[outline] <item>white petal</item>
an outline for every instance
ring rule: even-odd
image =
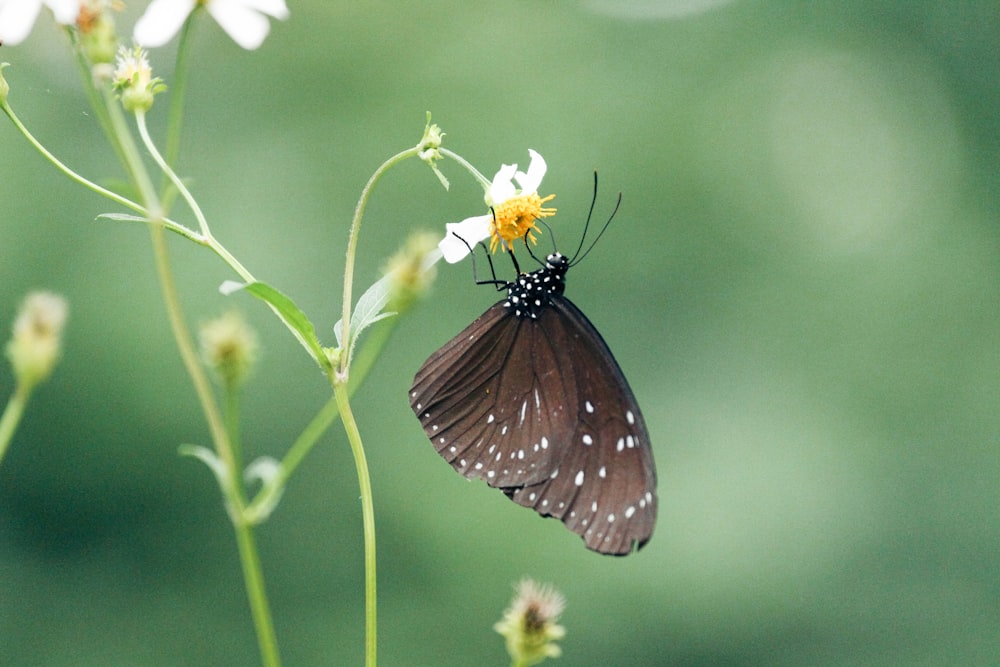
[[[175,36],[195,6],[195,0],[154,0],[136,23],[133,35],[136,42],[142,47],[158,47],[164,45]]]
[[[529,154],[531,158],[527,173],[518,171],[514,176],[521,187],[522,192],[526,194],[536,193],[547,170],[547,166],[545,161],[540,154],[529,148]]]
[[[229,36],[241,47],[247,50],[254,50],[258,48],[269,33],[270,25],[266,17],[248,6],[246,0],[212,0],[207,6],[209,12]]]
[[[470,247],[490,237],[490,228],[492,221],[492,214],[468,218],[458,223],[446,223],[446,236],[438,245],[447,263],[456,263],[462,259],[470,253]]]
[[[45,0],[45,4],[51,9],[57,22],[64,25],[75,23],[81,8],[80,0]]]
[[[487,204],[490,206],[502,204],[516,194],[516,189],[513,184],[512,180],[517,170],[517,164],[509,165],[503,164],[494,177],[487,196]]]
[[[289,11],[284,0],[243,0],[242,4],[247,7],[281,20],[288,18]]]
[[[41,7],[40,0],[15,0],[0,6],[0,41],[12,45],[22,42],[29,34]]]

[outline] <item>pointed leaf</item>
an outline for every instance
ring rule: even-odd
[[[349,363],[353,353],[354,347],[362,331],[373,323],[396,314],[395,312],[382,312],[390,297],[389,278],[388,274],[370,286],[360,298],[354,310],[351,324],[350,339],[345,346],[343,339],[342,327],[342,319],[335,324],[334,330],[338,345],[342,349],[347,349]]]
[[[328,367],[328,362],[314,328],[313,324],[291,299],[276,289],[265,283],[260,282],[240,283],[233,281],[225,281],[219,288],[221,293],[228,296],[240,290],[244,290],[267,303],[286,325],[315,360],[324,368]]]

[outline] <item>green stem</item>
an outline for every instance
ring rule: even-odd
[[[250,604],[263,664],[267,667],[280,667],[280,661],[273,624],[267,598],[262,570],[251,526],[244,520],[245,504],[241,474],[236,453],[229,437],[205,371],[198,359],[194,343],[184,320],[170,263],[163,226],[159,224],[163,216],[162,207],[118,108],[111,99],[107,98],[113,126],[121,137],[127,160],[127,166],[146,204],[151,224],[149,228],[160,285],[172,331],[186,370],[194,385],[196,394],[206,419],[217,454],[229,474],[229,483],[222,488],[228,504],[233,510],[233,521],[248,598]],[[162,160],[146,131],[143,113],[136,115],[141,137],[159,164]],[[173,174],[168,168],[164,173]]]
[[[219,457],[229,474],[230,483],[223,488],[228,503],[233,509],[233,521],[248,598],[251,608],[263,664],[267,667],[278,667],[280,663],[276,637],[267,598],[263,575],[251,526],[244,519],[245,507],[237,453],[231,442],[205,372],[198,360],[193,341],[184,322],[170,265],[163,228],[152,224],[150,230],[160,283],[172,330],[185,367],[193,383]]]
[[[35,149],[39,152],[61,172],[75,182],[123,206],[146,216],[145,207],[100,186],[88,180],[71,169],[60,161],[51,153],[32,135],[7,103],[2,103],[0,106],[16,127]]]
[[[314,417],[291,446],[283,459],[274,479],[269,482],[276,488],[283,488],[296,470],[340,414],[337,397],[333,395]],[[371,332],[352,365],[352,370],[348,390],[348,397],[352,397],[364,382],[378,357],[398,323],[399,315],[377,323],[367,331]],[[260,504],[268,498],[262,491],[247,507],[247,516],[256,516],[260,510]]]
[[[25,410],[31,392],[20,383],[18,383],[0,419],[0,463],[2,461]]]
[[[207,239],[212,238],[206,218],[196,200],[159,152],[149,134],[144,112],[138,110],[135,115],[138,131],[145,147],[159,167],[178,190],[193,213],[198,223],[201,234]],[[237,262],[238,267],[237,272],[244,277],[250,274]]]
[[[226,386],[223,392],[224,400],[224,421],[230,444],[233,451],[234,470],[238,472],[244,469],[239,426],[240,413],[239,406],[239,393],[238,388],[231,386]],[[237,484],[237,489],[245,506],[245,500],[242,484]]]
[[[236,521],[234,525],[238,544],[246,590],[256,631],[262,662],[265,667],[280,667],[281,663],[277,640],[275,635],[259,557],[252,527],[243,521]]]
[[[342,325],[342,339],[344,347],[337,373],[339,377],[336,382],[346,381],[348,371],[350,339],[350,320],[352,304],[352,295],[354,267],[357,250],[358,238],[362,217],[369,198],[374,187],[383,174],[396,164],[410,157],[418,155],[420,151],[420,145],[398,153],[387,160],[374,172],[365,186],[356,206],[350,230],[346,256],[343,302]]]
[[[165,161],[172,167],[176,166],[179,154],[188,66],[194,11],[188,17],[181,30],[170,93],[170,102],[168,116],[167,136],[165,143]]]
[[[74,48],[74,52],[82,83],[94,112],[106,137],[118,156],[121,163],[125,165],[126,161],[124,150],[119,138],[113,129],[108,109],[102,102],[102,95],[98,88],[98,81],[92,66],[79,42],[78,31],[75,26],[66,26],[65,30]]]
[[[377,587],[375,525],[371,482],[361,436],[350,406],[347,386],[342,383],[334,383],[334,391],[341,417],[354,457],[356,465],[362,505],[365,555],[364,554],[365,570],[366,667],[375,667],[377,663]]]
[[[489,180],[470,163],[461,156],[441,146],[438,150],[441,154],[454,160],[466,169],[480,183],[484,190],[488,192],[492,184]]]

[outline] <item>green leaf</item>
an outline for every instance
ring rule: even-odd
[[[282,464],[273,458],[265,456],[254,460],[244,471],[244,477],[248,484],[259,481],[261,486],[253,501],[245,510],[244,517],[248,524],[255,525],[266,520],[277,506],[284,492],[283,476],[281,468]]]
[[[104,218],[117,221],[136,222],[140,222],[144,223],[148,222],[148,218],[141,216],[137,216],[129,214],[119,213],[102,213],[95,217],[99,218]]]
[[[341,319],[335,324],[334,331],[339,347],[348,351],[348,364],[351,359],[355,345],[362,331],[373,323],[396,314],[395,312],[382,312],[390,298],[389,277],[388,275],[377,281],[367,289],[357,302],[351,321],[350,341],[343,341],[343,324]]]
[[[272,309],[282,320],[318,364],[325,369],[329,368],[329,363],[316,334],[314,326],[308,318],[289,297],[267,284],[262,282],[242,283],[231,281],[225,281],[219,288],[221,293],[228,296],[243,289],[268,304]]]

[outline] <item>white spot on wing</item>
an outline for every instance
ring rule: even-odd
[[[585,408],[588,413],[594,413],[594,407],[592,403],[588,400],[585,403]]]
[[[584,434],[582,438],[583,443],[586,445],[592,445],[593,441],[592,437],[588,434]]]
[[[634,425],[635,423],[635,418],[633,413],[630,409],[626,413],[626,418],[627,420],[630,425]]]
[[[582,485],[584,481],[584,471],[580,470],[577,474],[574,481],[576,486],[582,486]]]

